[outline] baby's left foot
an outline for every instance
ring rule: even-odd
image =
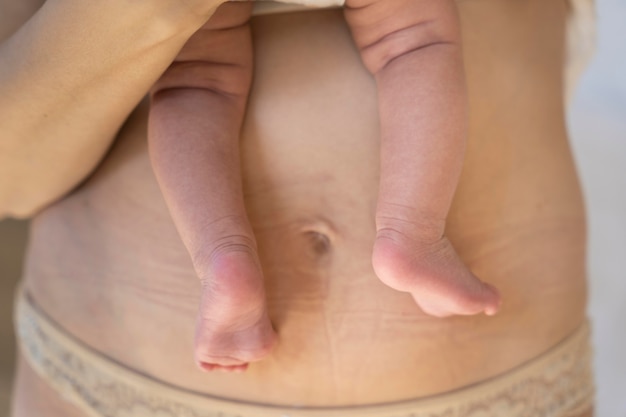
[[[424,242],[393,230],[379,231],[375,244],[373,255],[373,265],[376,273],[383,283],[394,289],[404,292],[409,292],[424,312],[437,317],[445,317],[453,315],[472,315],[482,313],[493,315],[497,313],[500,305],[500,296],[495,288],[479,280],[467,267],[458,256],[448,239],[444,237],[431,241]]]

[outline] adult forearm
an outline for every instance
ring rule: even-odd
[[[96,165],[109,146],[121,124],[154,82],[167,67],[184,43],[211,14],[220,1],[209,0],[194,10],[175,5],[180,1],[157,0],[144,2],[124,0],[110,0],[99,2],[86,2],[71,0],[49,0],[17,33],[0,45],[0,167],[0,216],[27,216],[67,192],[83,179]]]

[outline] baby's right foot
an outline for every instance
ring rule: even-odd
[[[497,313],[500,305],[500,296],[495,288],[479,280],[463,263],[447,238],[443,237],[432,241],[422,241],[395,230],[385,229],[379,231],[374,247],[373,264],[376,274],[386,285],[397,290],[410,293],[416,302],[425,313],[438,317],[445,317],[453,315],[471,315],[482,313],[493,315]]]
[[[270,322],[266,307],[265,294],[260,267],[251,254],[244,252],[232,252],[227,254],[223,254],[209,261],[208,271],[203,279],[201,304],[196,327],[195,346],[195,358],[199,367],[206,371],[217,370],[239,372],[246,370],[249,363],[263,359],[269,354],[276,340],[276,335]]]

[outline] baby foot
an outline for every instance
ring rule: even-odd
[[[276,335],[270,322],[266,307],[265,295],[260,267],[250,253],[235,251],[227,254],[222,254],[210,261],[206,280],[202,279],[202,296],[196,328],[195,343],[195,359],[201,369],[207,371],[220,370],[230,372],[244,372],[250,362],[259,361],[269,354],[276,341]]]
[[[378,233],[373,252],[373,264],[375,272],[382,282],[394,289],[411,294],[416,302],[425,313],[438,317],[445,317],[453,315],[472,315],[484,312],[487,316],[496,314],[500,305],[500,295],[494,287],[479,280],[463,263],[447,238],[443,237],[437,240],[424,242],[393,230],[383,230]]]

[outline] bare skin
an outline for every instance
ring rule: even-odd
[[[170,67],[153,88],[149,129],[150,154],[156,176],[182,240],[189,253],[201,283],[202,293],[195,333],[195,361],[202,370],[244,371],[249,362],[261,360],[270,353],[276,339],[267,311],[262,271],[256,248],[256,241],[245,210],[240,170],[238,142],[252,76],[252,49],[249,22],[253,4],[223,4],[212,17],[187,43]]]
[[[200,292],[197,275],[170,216],[150,164],[146,132],[149,109],[144,100],[128,119],[102,164],[82,184],[34,216],[24,282],[42,308],[77,339],[130,368],[177,386],[225,398],[261,403],[319,406],[370,404],[416,398],[454,390],[506,372],[549,349],[581,324],[586,310],[584,210],[563,124],[561,77],[565,5],[559,2],[460,1],[471,116],[465,165],[446,226],[447,235],[463,261],[482,278],[498,287],[506,301],[496,317],[473,316],[437,319],[423,313],[409,295],[393,291],[377,280],[371,265],[371,249],[376,237],[374,219],[379,182],[379,129],[375,82],[364,68],[339,10],[259,17],[252,20],[255,52],[255,80],[242,132],[241,149],[245,205],[258,245],[270,318],[280,338],[268,359],[251,365],[246,373],[220,374],[198,372],[189,352],[194,348],[193,329]],[[26,364],[20,367],[12,416],[84,416],[41,381]],[[110,109],[109,94],[99,104],[103,114]],[[19,21],[9,13],[7,23]],[[32,136],[44,142],[50,136]]]
[[[454,1],[428,0],[347,0],[345,16],[365,66],[375,77],[378,89],[381,130],[381,180],[376,218],[377,234],[373,254],[373,267],[379,278],[392,289],[409,293],[425,313],[438,317],[484,313],[494,315],[499,307],[499,295],[493,287],[480,281],[463,263],[445,234],[445,222],[461,171],[467,132],[467,102],[457,10]],[[252,9],[251,4],[225,3],[187,43],[172,65],[153,88],[149,132],[151,155],[156,175],[172,216],[202,284],[203,293],[196,326],[195,359],[202,370],[244,371],[249,362],[261,360],[269,354],[276,340],[267,312],[262,274],[254,234],[247,218],[241,186],[238,142],[252,76],[252,41],[248,24]]]

